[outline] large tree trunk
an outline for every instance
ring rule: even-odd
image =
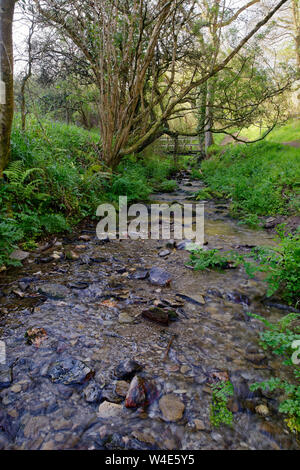
[[[205,154],[207,155],[208,148],[214,143],[213,136],[213,134],[211,130],[213,127],[213,108],[214,100],[215,88],[215,84],[214,80],[211,80],[207,82],[207,99],[206,108],[205,139]]]
[[[198,119],[197,130],[199,142],[200,149],[199,158],[197,159],[201,160],[205,158],[205,129],[206,119],[207,97],[207,82],[205,82],[200,88],[199,93],[200,95],[198,113]]]
[[[13,52],[12,31],[12,27],[15,3],[15,0],[0,0],[0,49],[1,71],[2,75],[1,78],[5,85],[5,92],[6,98],[5,103],[0,104],[0,178],[3,178],[3,171],[9,162],[10,154],[10,143],[11,131],[14,107],[13,84]]]
[[[293,0],[292,5],[293,13],[294,27],[295,31],[294,36],[296,52],[297,63],[298,71],[298,80],[300,77],[300,17],[299,4],[299,0]]]

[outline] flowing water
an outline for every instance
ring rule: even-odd
[[[266,287],[260,274],[250,280],[241,268],[229,269],[222,273],[213,271],[197,272],[188,267],[189,252],[170,248],[170,254],[162,259],[159,255],[166,242],[151,240],[128,240],[104,242],[97,240],[94,226],[86,226],[81,232],[65,238],[45,253],[33,253],[22,267],[0,275],[1,290],[0,339],[5,342],[7,356],[6,365],[0,365],[0,385],[9,372],[11,383],[0,391],[0,448],[13,449],[299,449],[299,441],[287,431],[282,415],[277,412],[279,395],[263,392],[250,393],[250,383],[274,377],[288,378],[288,372],[277,358],[262,350],[258,343],[258,334],[262,327],[261,323],[249,317],[247,311],[260,314],[271,320],[279,318],[287,312],[266,306],[262,302]],[[226,202],[212,201],[205,205],[205,237],[208,248],[238,249],[245,254],[254,245],[274,245],[271,234],[241,227],[229,217]],[[147,408],[125,409],[126,383],[118,381],[114,373],[115,367],[126,359],[133,359],[143,366],[141,376],[155,384],[158,396]],[[229,377],[234,387],[234,395],[229,404],[234,416],[233,425],[215,428],[210,424],[211,388],[209,384],[217,377]],[[168,301],[177,308],[178,320],[164,326],[145,319],[140,313],[155,301]],[[87,378],[78,385],[67,379],[55,380],[49,371],[58,362],[72,359],[76,365],[85,363]],[[171,202],[191,202],[192,195],[202,184],[185,178],[175,193],[155,195],[152,200]],[[173,277],[169,287],[159,287],[151,284],[148,279],[132,279],[134,271],[156,267],[165,269]],[[81,255],[78,260],[52,260],[46,257],[54,250],[72,250]],[[100,417],[98,410],[102,400],[119,405],[107,417]],[[28,345],[24,334],[31,328],[43,328],[41,338]],[[263,417],[254,410],[259,405],[267,405],[268,415]],[[164,415],[159,400],[165,395],[170,395]],[[78,240],[81,234],[90,235],[91,241]],[[50,285],[53,292],[52,299],[44,295]],[[75,367],[70,374],[81,373]],[[173,420],[166,418],[170,412]]]

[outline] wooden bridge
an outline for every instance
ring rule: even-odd
[[[178,136],[177,139],[164,135],[158,141],[159,148],[165,153],[170,154],[179,154],[183,155],[198,154],[200,151],[200,145],[197,137],[192,137]]]

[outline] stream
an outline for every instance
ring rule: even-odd
[[[0,364],[0,449],[165,449],[202,449],[300,449],[299,441],[288,430],[278,409],[279,393],[250,392],[249,387],[252,383],[274,377],[289,378],[289,372],[277,357],[259,347],[259,333],[263,328],[262,323],[249,317],[246,312],[259,314],[272,321],[280,318],[288,312],[261,303],[267,288],[261,273],[250,280],[242,267],[223,271],[195,271],[188,266],[189,252],[157,240],[97,240],[94,224],[82,227],[80,232],[60,237],[47,251],[36,250],[23,262],[23,266],[0,273],[0,340],[6,344],[6,364]],[[205,232],[206,248],[236,249],[245,255],[255,245],[274,245],[273,235],[265,231],[253,231],[230,218],[227,201],[216,200],[205,203]],[[234,385],[234,395],[228,405],[233,414],[233,425],[216,428],[210,424],[210,410],[212,399],[211,383],[229,379]],[[167,194],[154,194],[152,201],[191,203],[193,195],[204,183],[190,180],[187,173],[182,175],[177,192]],[[136,375],[147,384],[134,391],[134,399],[143,401],[140,395],[146,394],[147,406],[126,408],[124,404],[130,381]],[[154,307],[164,310],[168,307],[176,316],[168,325],[151,321],[142,313]],[[155,267],[168,272],[172,281],[165,286],[151,284],[148,271]],[[169,254],[160,257],[161,250],[169,250]],[[70,251],[69,259],[60,256]]]

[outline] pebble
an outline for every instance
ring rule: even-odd
[[[114,403],[111,403],[107,401],[104,401],[99,407],[97,415],[100,418],[108,419],[109,418],[121,416],[124,412],[124,409],[122,405]]]
[[[197,431],[200,431],[205,429],[206,427],[203,421],[199,419],[195,419],[194,422],[195,427]]]
[[[270,412],[269,411],[268,407],[265,405],[262,404],[255,407],[255,409],[256,413],[262,416],[268,416]]]
[[[167,394],[162,397],[159,401],[159,407],[162,413],[163,417],[165,421],[170,421],[174,422],[180,420],[182,417],[185,409],[185,405],[182,402],[176,395],[172,394]]]
[[[117,381],[116,383],[115,390],[118,395],[124,397],[126,397],[129,387],[129,384],[125,381]]]

